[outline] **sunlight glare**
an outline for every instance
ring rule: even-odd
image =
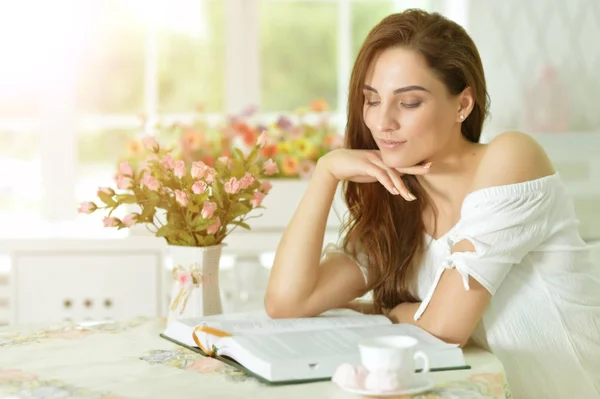
[[[2,58],[0,65],[0,99],[18,97],[33,93],[39,93],[74,73],[75,61],[85,39],[89,19],[93,14],[93,8],[88,6],[85,12],[80,2],[73,0],[55,0],[51,1],[22,0],[0,4],[0,50]]]

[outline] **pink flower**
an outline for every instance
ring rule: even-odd
[[[236,194],[239,192],[240,188],[240,182],[234,177],[232,177],[229,181],[224,184],[224,188],[226,193],[232,194]]]
[[[254,183],[255,179],[249,172],[246,172],[246,173],[242,179],[240,179],[240,187],[241,189],[245,189],[247,188]]]
[[[270,159],[263,163],[263,169],[266,175],[272,175],[280,172],[279,171],[277,164],[271,159]]]
[[[316,166],[315,162],[311,160],[304,160],[300,163],[299,167],[298,172],[300,178],[305,179],[309,179],[312,175]]]
[[[269,137],[266,131],[263,131],[259,136],[257,140],[257,145],[261,148],[265,147],[269,142]]]
[[[255,191],[253,194],[253,198],[250,202],[252,206],[256,208],[256,207],[260,206],[262,202],[266,195],[259,191]]]
[[[212,167],[208,169],[206,173],[207,173],[205,179],[208,184],[210,184],[214,183],[215,178],[216,174],[216,170]]]
[[[133,170],[131,165],[127,162],[121,162],[119,165],[119,170],[120,174],[127,176],[133,176]]]
[[[154,152],[158,151],[159,147],[159,146],[155,138],[151,136],[147,136],[142,139],[142,141],[143,145],[149,150]]]
[[[8,383],[14,386],[16,385],[15,382],[19,382],[32,381],[38,378],[35,374],[30,373],[17,369],[2,369],[0,372],[0,382],[4,384],[4,383]]]
[[[187,207],[188,203],[188,198],[186,193],[180,190],[175,190],[175,197],[178,204],[182,207]]]
[[[268,194],[272,188],[272,184],[269,181],[265,180],[266,181],[262,181],[260,185],[259,190],[266,194]]]
[[[201,194],[205,192],[208,186],[206,185],[208,184],[203,181],[199,180],[194,183],[192,187],[192,190],[194,194]]]
[[[209,357],[205,357],[195,361],[184,369],[192,371],[202,374],[208,374],[217,372],[225,366],[226,364],[214,358]]]
[[[217,204],[215,202],[207,201],[205,202],[204,203],[203,208],[201,212],[201,216],[205,219],[210,219],[213,215],[217,208]]]
[[[87,330],[57,330],[53,331],[49,331],[45,334],[46,338],[69,340],[73,341],[77,340],[81,340],[96,333],[90,330],[86,331]]]
[[[192,282],[192,278],[190,273],[186,271],[180,271],[178,274],[177,279],[180,284],[185,287],[186,286]]]
[[[290,132],[290,136],[293,138],[300,138],[305,134],[304,129],[303,127],[299,126],[295,126],[291,128]]]
[[[210,225],[207,228],[207,234],[214,234],[219,230],[221,226],[221,222],[219,217],[217,217],[215,221]]]
[[[118,218],[112,217],[106,217],[103,219],[103,223],[104,227],[116,227],[120,224],[120,220]]]
[[[140,215],[137,213],[132,213],[127,215],[122,219],[122,223],[127,227],[131,227],[136,224],[139,219]]]
[[[175,167],[175,162],[170,154],[167,154],[162,158],[161,163],[165,168],[169,170],[173,170]]]
[[[201,161],[196,161],[198,162],[193,162],[191,170],[191,176],[196,179],[203,178],[204,178],[206,173],[208,169],[208,167],[205,163]]]
[[[97,209],[97,205],[95,203],[91,202],[84,202],[82,203],[81,203],[78,209],[78,211],[79,213],[90,214],[96,210]]]
[[[133,180],[129,177],[125,176],[121,174],[117,174],[115,177],[116,184],[118,189],[124,190],[132,188],[133,184]]]
[[[145,174],[147,175],[144,175],[141,181],[142,185],[146,186],[149,190],[154,191],[158,191],[160,187],[160,182],[150,174]]]
[[[150,173],[151,173],[151,171],[149,165],[147,161],[143,161],[139,164],[138,168],[140,172],[143,172],[143,175]]]
[[[226,167],[230,169],[233,168],[233,162],[229,157],[225,156],[222,156],[218,158],[218,162],[219,161],[225,165]]]
[[[101,192],[102,193],[106,194],[110,196],[114,196],[115,194],[114,190],[110,189],[112,188],[104,187],[100,187],[98,190],[98,196]]]
[[[154,154],[151,154],[146,157],[146,161],[148,162],[153,161],[159,161],[159,159],[158,155],[153,153]]]
[[[180,178],[184,177],[186,173],[186,169],[185,162],[181,160],[176,162],[174,168],[174,175]]]
[[[344,136],[340,134],[335,134],[333,140],[332,140],[330,145],[332,150],[333,149],[342,148],[344,145]]]

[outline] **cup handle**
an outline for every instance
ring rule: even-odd
[[[430,369],[429,364],[429,360],[427,356],[424,352],[420,351],[416,351],[413,357],[415,360],[419,358],[423,359],[424,363],[424,367],[422,369],[420,373],[425,374],[429,373]]]

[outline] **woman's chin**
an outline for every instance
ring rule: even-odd
[[[410,159],[401,158],[397,157],[389,156],[382,155],[382,160],[385,165],[391,168],[396,168],[394,169],[402,168],[406,168],[414,166],[418,161]]]

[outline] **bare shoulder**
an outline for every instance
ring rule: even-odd
[[[482,158],[473,182],[473,190],[489,187],[512,184],[533,180],[554,174],[555,170],[547,154],[538,142],[532,137],[524,133],[511,131],[500,134],[489,143]]]

